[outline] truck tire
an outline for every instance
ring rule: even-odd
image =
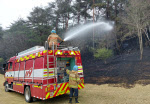
[[[7,89],[10,87],[9,86],[7,82],[5,84],[5,92],[9,92],[11,90]]]
[[[32,99],[34,98],[31,97],[31,93],[30,88],[28,85],[25,89],[24,95],[25,97],[25,101],[29,103],[33,101]]]

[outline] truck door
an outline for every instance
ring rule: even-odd
[[[19,76],[19,81],[23,81],[24,79],[24,73],[25,75],[24,71],[25,65],[25,61],[23,61],[21,62],[20,63],[19,75],[18,78]]]
[[[33,70],[33,58],[32,60],[28,60],[26,61],[25,70],[25,82],[32,82]]]
[[[13,64],[14,63],[10,62],[8,64],[8,71],[6,73],[6,77],[8,78],[8,82],[10,85],[12,81],[13,82],[14,73],[13,72]]]
[[[18,78],[19,76],[19,68],[20,64],[19,66],[20,63],[16,62],[18,63],[15,63],[14,74],[14,80],[17,81],[20,79]]]

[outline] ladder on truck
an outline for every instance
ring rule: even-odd
[[[52,53],[53,51],[52,55],[48,55],[48,44],[46,40],[45,45],[47,52],[47,83],[48,85],[49,74],[49,70],[50,70],[49,66],[52,65],[50,66],[54,66],[54,71],[53,69],[54,73],[53,71],[54,75],[54,84],[55,82],[54,90],[56,90],[57,80],[57,60],[55,54],[54,50],[55,52],[54,46],[54,42],[52,45]],[[49,62],[50,57],[51,58],[53,58],[53,62]],[[57,48],[57,47],[56,46],[56,48]]]

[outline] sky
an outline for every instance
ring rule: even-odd
[[[0,27],[1,25],[4,29],[8,29],[6,28],[9,27],[11,24],[12,23],[20,18],[27,19],[27,16],[29,16],[29,14],[32,10],[33,8],[37,6],[44,7],[48,5],[48,3],[53,1],[55,0],[0,0]]]

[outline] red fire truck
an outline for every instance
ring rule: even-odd
[[[82,82],[82,83],[78,85],[78,89],[83,89],[84,87],[84,79],[82,63],[81,59],[81,55],[79,50],[77,47],[73,48],[74,47],[63,48],[55,50],[54,48],[51,50],[45,49],[45,47],[43,46],[36,46],[34,47],[26,50],[19,53],[15,56],[10,58],[7,64],[5,66],[4,64],[5,70],[5,83],[4,81],[5,91],[7,92],[11,90],[19,93],[24,94],[26,102],[31,102],[33,98],[37,98],[43,100],[51,98],[68,93],[70,90],[68,86],[69,77],[66,73],[65,70],[66,68],[70,70],[72,70],[75,63],[78,67],[78,73]]]

